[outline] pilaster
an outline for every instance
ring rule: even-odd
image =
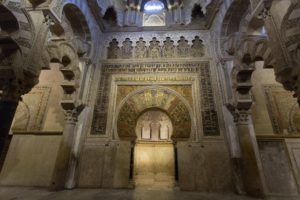
[[[248,195],[260,197],[264,197],[266,190],[265,181],[262,169],[262,164],[260,158],[256,137],[252,123],[250,110],[252,105],[252,99],[250,89],[252,88],[251,79],[252,74],[255,69],[254,64],[251,59],[250,55],[245,55],[241,61],[236,63],[238,65],[234,67],[233,76],[233,89],[235,92],[235,101],[227,105],[228,110],[233,114],[234,120],[236,124],[237,131],[239,138],[240,147],[241,151],[241,157],[234,160],[233,165],[236,169],[240,170],[240,174],[242,175],[241,179],[237,176],[235,181],[238,182],[242,179],[243,184],[243,188],[237,188],[237,191],[241,193],[240,189],[244,189]],[[238,175],[237,173],[234,174]]]

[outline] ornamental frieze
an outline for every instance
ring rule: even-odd
[[[154,59],[161,58],[172,58],[177,57],[181,58],[196,57],[204,57],[206,54],[205,46],[199,36],[195,36],[191,42],[190,42],[182,35],[175,45],[174,42],[170,37],[166,37],[164,41],[160,41],[155,37],[151,38],[153,39],[147,43],[142,36],[135,42],[135,46],[132,45],[134,42],[127,38],[122,42],[122,46],[120,48],[119,43],[120,43],[116,38],[112,39],[107,48],[107,59],[129,59],[134,58],[139,59],[150,58]]]

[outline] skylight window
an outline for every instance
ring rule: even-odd
[[[144,6],[144,12],[146,13],[157,14],[162,12],[165,8],[164,2],[163,4],[161,1],[157,0],[151,0],[147,2]]]

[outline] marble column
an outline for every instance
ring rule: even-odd
[[[66,117],[63,134],[60,145],[57,157],[56,162],[54,173],[52,179],[52,184],[51,189],[56,190],[60,190],[65,188],[65,185],[67,177],[67,173],[69,168],[69,164],[72,156],[72,149],[73,147],[75,130],[77,122],[78,115],[79,113],[75,110],[69,110],[71,111],[66,111]]]
[[[256,137],[252,123],[251,116],[248,111],[240,110],[238,114],[238,118],[236,122],[237,129],[238,131],[241,150],[241,163],[243,184],[245,191],[248,195],[259,197],[264,197],[266,189],[265,185],[265,181],[263,173],[262,165],[258,148]]]
[[[256,137],[250,112],[253,101],[252,100],[252,96],[250,91],[252,87],[251,78],[252,74],[255,69],[255,64],[250,54],[246,53],[241,60],[236,60],[235,66],[232,71],[232,84],[234,91],[235,97],[233,101],[225,105],[230,112],[233,116],[237,131],[240,149],[240,156],[237,156],[237,160],[234,161],[234,167],[241,168],[241,172],[243,184],[243,188],[248,195],[258,197],[264,197],[266,192],[265,181],[257,143]]]

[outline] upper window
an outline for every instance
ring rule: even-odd
[[[143,11],[143,26],[165,26],[165,5],[162,1],[158,0],[151,0],[144,4]]]
[[[144,6],[144,12],[146,13],[153,14],[157,14],[163,12],[163,11],[165,8],[165,7],[164,3],[158,0],[151,0],[147,2]]]

